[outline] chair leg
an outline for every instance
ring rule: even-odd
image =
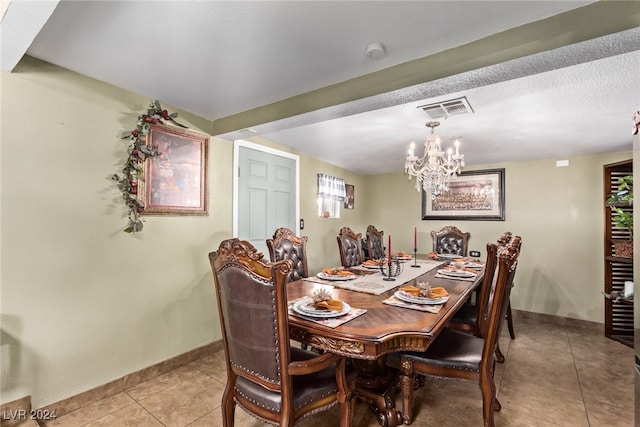
[[[414,379],[413,366],[412,362],[403,360],[401,363],[401,370],[399,378],[400,382],[402,398],[402,414],[403,422],[406,426],[412,424],[413,420],[413,412],[412,414],[414,395]]]
[[[235,422],[234,420],[235,408],[235,402],[233,398],[233,386],[230,386],[228,379],[223,396],[222,403],[222,408],[223,427],[233,427]]]
[[[494,427],[494,413],[500,405],[496,397],[496,390],[494,381],[490,374],[485,373],[481,373],[480,384],[480,388],[482,393],[483,405],[483,415],[484,427]]]
[[[497,343],[496,346],[495,354],[496,360],[499,363],[503,363],[505,362],[505,358],[500,348],[499,343]]]
[[[510,301],[507,308],[506,318],[507,316],[507,323],[509,332],[511,339],[515,339],[515,334],[514,330],[513,321]]]

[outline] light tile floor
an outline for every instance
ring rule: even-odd
[[[502,410],[495,415],[496,427],[536,426],[597,427],[633,426],[634,396],[633,349],[603,337],[601,332],[541,323],[515,318],[516,340],[510,340],[505,330],[500,342],[507,361],[497,366],[495,379]],[[209,427],[222,425],[220,404],[226,377],[222,352],[218,352],[117,394],[63,416],[45,425],[53,427],[92,426],[125,426]],[[475,382],[439,380],[428,378],[425,386],[416,392],[414,427],[482,426],[482,410],[480,390]],[[334,408],[302,420],[299,425],[303,427],[338,426],[338,411]],[[378,426],[375,416],[364,402],[357,402],[354,427]],[[238,407],[236,411],[236,427],[262,427],[267,425],[253,418]]]

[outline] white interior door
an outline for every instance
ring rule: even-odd
[[[299,234],[299,156],[294,155],[265,147],[245,141],[236,141],[234,149],[234,168],[235,172],[234,187],[234,235],[241,239],[249,241],[268,258],[268,251],[265,243],[267,238],[271,238],[278,227],[287,227]]]

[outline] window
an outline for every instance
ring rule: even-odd
[[[346,198],[345,180],[324,174],[318,174],[318,216],[326,218],[340,218],[340,208]]]

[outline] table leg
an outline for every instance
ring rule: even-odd
[[[374,360],[352,359],[354,366],[358,371],[355,394],[357,398],[367,401],[375,413],[379,424],[383,427],[394,427],[403,424],[402,414],[395,407],[395,396],[399,390],[398,381],[398,373],[385,365],[386,357],[384,356]]]

